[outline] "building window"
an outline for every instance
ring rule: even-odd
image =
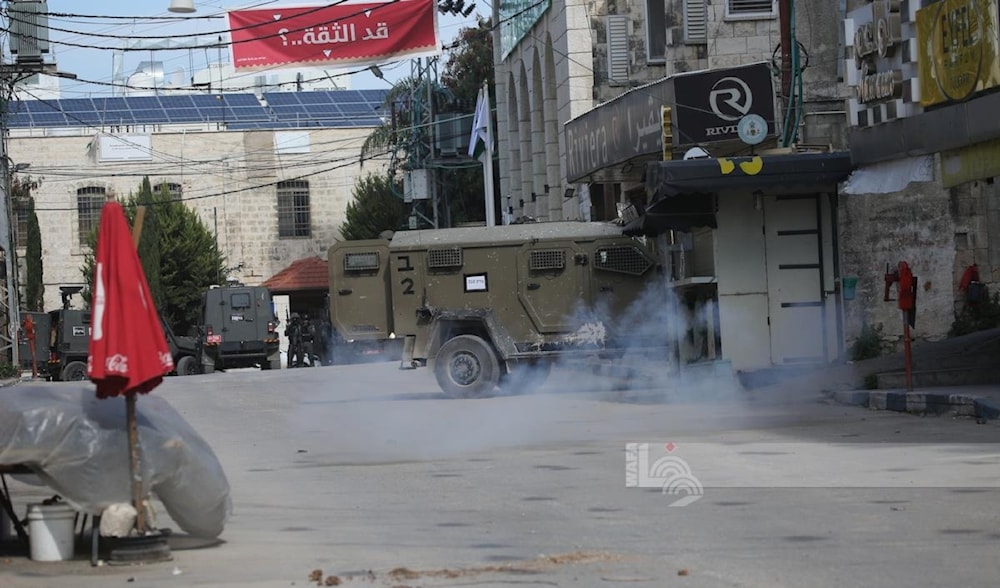
[[[157,187],[161,192],[165,191],[169,196],[172,201],[181,201],[183,198],[183,189],[181,185],[177,183],[167,182],[163,182]]]
[[[15,200],[16,228],[15,242],[16,247],[25,247],[27,242],[28,228],[28,224],[30,213],[29,207],[30,201],[28,198],[18,198]]]
[[[106,201],[106,189],[98,186],[88,186],[77,190],[78,236],[78,241],[81,246],[89,246],[88,239],[92,232],[96,230],[99,225],[102,207]]]
[[[279,237],[309,237],[311,233],[311,223],[309,185],[307,181],[295,180],[279,182],[277,186],[277,198]]]
[[[727,0],[726,7],[726,18],[773,18],[776,14],[776,0]]]
[[[646,0],[646,36],[647,58],[648,62],[664,62],[666,53],[666,35],[665,0]]]

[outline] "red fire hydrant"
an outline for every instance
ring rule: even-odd
[[[903,327],[904,333],[904,352],[906,375],[906,382],[908,391],[912,391],[912,362],[910,329],[915,326],[917,287],[917,277],[913,275],[907,262],[899,261],[896,271],[889,271],[888,265],[884,276],[885,282],[884,301],[890,302],[890,290],[893,283],[897,284],[897,305],[903,312],[904,323]]]

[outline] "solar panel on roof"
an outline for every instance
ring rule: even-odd
[[[299,99],[304,105],[315,104],[330,103],[331,99],[327,92],[304,92],[299,94]]]
[[[349,115],[360,114],[366,114],[371,115],[374,111],[372,104],[356,103],[342,103],[338,105],[342,112]]]
[[[164,109],[187,108],[193,107],[194,103],[190,96],[160,96],[160,102]]]
[[[65,112],[77,112],[94,111],[94,106],[92,100],[88,98],[80,98],[78,99],[67,99],[59,100],[58,103],[60,109]]]
[[[279,92],[275,93],[265,93],[264,96],[269,105],[273,106],[278,105],[296,105],[300,104],[298,97],[295,93],[285,92],[284,93]]]
[[[59,112],[59,110],[56,101],[28,101],[26,104],[28,112]]]
[[[99,125],[103,122],[100,114],[95,111],[84,111],[72,112],[68,111],[66,114],[67,121],[73,125]]]
[[[200,122],[204,120],[204,117],[197,108],[174,108],[166,110],[165,114],[169,121],[174,123],[193,122]]]
[[[266,111],[258,105],[254,107],[234,107],[230,109],[235,120],[249,120],[266,121],[270,119]]]
[[[134,110],[144,110],[155,109],[160,110],[162,107],[158,97],[152,96],[148,97],[126,97],[125,102],[129,109]]]
[[[50,125],[57,124],[66,125],[66,118],[64,114],[60,113],[51,112],[49,113],[33,113],[32,118],[37,125]]]
[[[162,110],[151,110],[136,110],[132,112],[132,114],[136,122],[143,123],[158,123],[165,122],[165,117]]]
[[[100,112],[111,110],[127,110],[125,99],[120,97],[107,97],[105,98],[94,98],[93,101],[95,109]]]
[[[225,94],[223,97],[224,102],[230,106],[260,107],[260,103],[256,96],[252,94]]]
[[[109,111],[103,113],[103,119],[105,124],[119,125],[120,124],[130,124],[136,121],[135,120],[131,111],[119,110]]]

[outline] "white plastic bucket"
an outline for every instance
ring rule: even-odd
[[[63,504],[46,505],[42,504],[30,504],[28,508],[27,516],[31,559],[37,561],[62,561],[72,559],[74,554],[74,524],[75,510],[68,506]]]

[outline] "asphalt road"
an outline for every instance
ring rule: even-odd
[[[169,379],[153,393],[166,397],[213,446],[229,477],[235,510],[220,541],[214,544],[178,534],[171,539],[173,562],[91,568],[85,554],[70,562],[44,563],[11,556],[0,561],[0,588],[141,586],[270,587],[315,585],[309,574],[347,586],[776,586],[803,587],[996,586],[1000,564],[1000,423],[948,417],[922,417],[826,404],[816,390],[799,390],[780,397],[715,389],[710,396],[676,391],[667,404],[626,402],[599,377],[559,371],[539,394],[476,400],[445,400],[428,370],[402,371],[387,363],[264,372],[249,370]],[[17,508],[47,495],[44,489],[14,485]],[[626,488],[626,480],[647,486]]]

